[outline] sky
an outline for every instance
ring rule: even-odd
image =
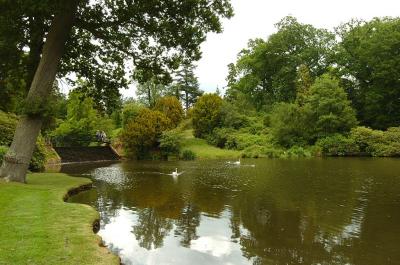
[[[284,17],[288,15],[294,16],[302,23],[311,24],[319,28],[331,29],[353,18],[369,20],[375,17],[390,16],[395,17],[400,16],[400,0],[333,0],[328,1],[320,0],[279,0],[275,1],[261,0],[231,0],[235,12],[235,16],[229,20],[223,20],[224,31],[220,34],[209,33],[206,40],[201,47],[203,56],[201,60],[197,62],[196,74],[199,80],[201,89],[207,92],[214,92],[218,86],[222,90],[226,85],[226,77],[228,73],[227,65],[236,61],[237,55],[242,49],[246,47],[249,39],[260,38],[266,39],[270,35],[276,31],[274,24],[278,22]],[[130,97],[135,96],[135,89],[133,86],[128,90],[124,90],[120,92],[126,97]]]

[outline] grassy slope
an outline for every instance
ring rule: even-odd
[[[94,209],[86,205],[65,203],[62,198],[69,190],[91,182],[83,178],[73,178],[63,174],[30,174],[28,178],[28,184],[6,183],[0,180],[0,264],[89,264],[119,264],[119,259],[108,252],[106,248],[99,247],[100,238],[92,232],[92,225],[98,214]]]
[[[194,138],[192,129],[187,129],[181,132],[182,138],[182,150],[190,150],[195,153],[197,158],[202,159],[207,159],[230,158],[236,158],[240,157],[241,151],[222,149],[218,148],[208,144],[205,139]]]

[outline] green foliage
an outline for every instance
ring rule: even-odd
[[[0,145],[6,146],[10,145],[13,139],[14,132],[18,121],[18,117],[16,115],[12,114],[8,114],[4,112],[0,111]]]
[[[296,88],[299,66],[303,65],[310,69],[309,76],[313,79],[326,71],[330,64],[329,60],[332,48],[335,43],[335,36],[327,31],[322,29],[318,29],[310,25],[299,23],[294,17],[286,17],[276,24],[278,31],[270,36],[267,40],[257,39],[249,41],[248,48],[243,50],[239,53],[237,62],[229,66],[228,84],[229,88],[227,92],[229,98],[236,98],[243,94],[259,111],[265,104],[270,105],[276,102],[289,102],[294,100],[296,96]]]
[[[326,74],[316,79],[315,83],[310,88],[309,94],[305,99],[305,103],[304,107],[305,111],[308,116],[306,125],[312,127],[312,140],[324,137],[338,133],[345,133],[349,132],[351,128],[355,127],[357,123],[355,112],[352,108],[350,102],[347,98],[347,95],[343,89],[339,86],[339,81],[327,74]]]
[[[94,108],[94,103],[92,99],[84,96],[80,92],[74,91],[70,93],[67,106],[67,115],[66,120],[61,122],[61,123],[52,134],[52,140],[56,146],[89,146],[91,142],[95,141],[95,134],[97,130],[103,131],[108,135],[110,135],[114,126],[112,120],[106,117],[101,117]]]
[[[298,145],[302,146],[307,145],[311,137],[310,129],[307,123],[307,113],[301,108],[297,104],[289,103],[280,103],[276,104],[270,116],[271,134],[277,143],[285,147],[289,147],[293,146]]]
[[[154,109],[159,111],[163,113],[172,123],[174,127],[177,127],[180,122],[182,121],[183,117],[183,110],[181,104],[177,98],[173,96],[169,96],[171,97],[163,97],[157,100]]]
[[[336,134],[336,135],[329,136],[318,140],[316,144],[324,155],[337,156],[343,156],[357,153],[361,150],[360,149],[355,140],[351,138],[346,137],[340,134]]]
[[[47,153],[45,142],[43,138],[44,137],[39,136],[36,144],[32,158],[30,162],[29,169],[33,171],[43,171],[45,168],[46,158],[47,160],[46,151]]]
[[[8,150],[8,146],[1,146],[0,144],[0,164],[2,163],[4,155],[6,154]]]
[[[358,115],[361,124],[378,129],[385,129],[392,126],[398,126],[400,121],[400,73],[399,69],[400,59],[398,55],[398,46],[400,38],[400,18],[390,18],[375,18],[368,22],[353,20],[339,27],[338,34],[342,40],[337,49],[335,61],[338,63],[338,75],[342,77],[342,81],[344,86],[348,92]]]
[[[226,101],[223,101],[223,103],[221,107],[221,126],[223,127],[237,129],[248,126],[249,125],[249,121],[246,115],[241,114],[240,112],[233,104]]]
[[[286,153],[289,158],[297,158],[306,157],[310,157],[312,156],[312,152],[308,149],[300,146],[294,146],[289,149],[288,149]]]
[[[13,114],[8,114],[0,111],[0,141],[1,153],[2,153],[1,157],[3,157],[8,148],[11,144],[13,139],[15,129],[17,125],[18,121],[18,117]],[[47,152],[45,142],[42,136],[39,136],[37,140],[36,144],[32,158],[30,162],[29,169],[33,171],[40,171],[44,169],[47,157],[46,152]]]
[[[266,135],[260,135],[245,133],[238,133],[234,134],[230,135],[232,136],[228,136],[228,139],[226,143],[226,146],[228,149],[243,150],[248,147],[255,145],[266,145],[270,144]]]
[[[123,106],[122,113],[122,127],[125,128],[128,123],[135,119],[144,107],[140,104],[136,102],[129,102]]]
[[[122,133],[122,139],[123,143],[126,153],[130,156],[136,156],[136,158],[141,159],[146,158],[151,150],[157,147],[163,131],[170,129],[173,127],[171,122],[162,112],[150,110],[145,108],[146,109],[142,109],[138,116],[125,127]]]
[[[138,97],[138,101],[145,106],[149,108],[153,108],[155,105],[158,99],[160,99],[166,91],[167,87],[163,84],[161,84],[154,79],[149,80],[143,83],[139,83],[136,90],[136,94]]]
[[[184,160],[188,161],[193,160],[197,159],[196,158],[196,154],[193,151],[189,150],[184,150],[181,155],[181,159]]]
[[[167,131],[163,132],[160,141],[160,147],[161,153],[164,157],[168,157],[170,155],[179,155],[179,154],[181,150],[181,144],[180,135],[176,132],[172,130],[171,131]]]
[[[192,117],[193,126],[194,130],[194,135],[199,138],[205,138],[212,133],[214,129],[220,126],[221,122],[221,109],[223,101],[218,95],[214,94],[206,94],[201,96],[196,103],[193,108]]]
[[[315,143],[316,140],[339,133],[346,133],[357,124],[354,110],[351,108],[350,103],[345,92],[339,85],[338,81],[328,75],[324,75],[318,78],[307,93],[303,95],[302,101],[305,105],[299,105],[299,102],[293,103],[284,103],[276,104],[269,118],[271,129],[271,133],[276,141],[281,145],[285,147],[290,147],[296,145],[303,146]]]
[[[199,84],[197,78],[194,73],[194,65],[188,63],[184,63],[181,67],[176,73],[176,78],[171,88],[171,94],[180,99],[181,99],[184,104],[186,112],[192,106],[203,93],[199,88]]]
[[[200,46],[208,32],[222,32],[221,18],[230,18],[233,14],[232,6],[228,0],[220,0],[207,4],[201,1],[184,1],[166,0],[155,3],[146,1],[92,1],[80,2],[78,14],[79,19],[76,19],[62,58],[59,75],[66,76],[71,72],[88,83],[80,89],[86,96],[94,98],[95,103],[104,104],[109,115],[118,102],[120,88],[127,88],[129,84],[126,76],[132,76],[132,68],[135,69],[133,77],[143,83],[154,76],[164,81],[171,81],[170,73],[183,61],[191,61],[200,59]],[[59,11],[62,1],[18,1],[6,0],[2,2],[0,17],[0,57],[2,61],[0,68],[0,109],[14,111],[17,102],[25,97],[41,57],[41,52],[51,21]],[[127,57],[134,63],[133,67],[126,67]]]
[[[374,130],[369,128],[363,127],[358,127],[351,130],[350,138],[358,145],[361,152],[365,152],[373,156],[379,156],[383,157],[394,156],[400,156],[400,127],[394,127],[390,128],[386,131]]]

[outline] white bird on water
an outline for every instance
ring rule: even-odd
[[[184,173],[185,172],[179,172],[178,174],[178,170],[179,169],[175,168],[175,172],[174,170],[170,175],[174,177],[178,177],[180,175]]]
[[[232,163],[235,165],[241,165],[241,161],[239,157],[239,160]]]

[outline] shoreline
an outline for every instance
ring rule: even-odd
[[[96,209],[86,204],[72,203],[67,202],[68,198],[81,192],[92,188],[92,181],[87,178],[80,178],[58,173],[36,173],[27,175],[27,184],[0,181],[0,214],[2,218],[0,229],[1,236],[0,241],[0,264],[24,264],[28,263],[37,264],[80,264],[84,265],[95,264],[103,265],[121,264],[121,259],[104,245],[101,237],[95,233],[99,230],[100,216]]]

